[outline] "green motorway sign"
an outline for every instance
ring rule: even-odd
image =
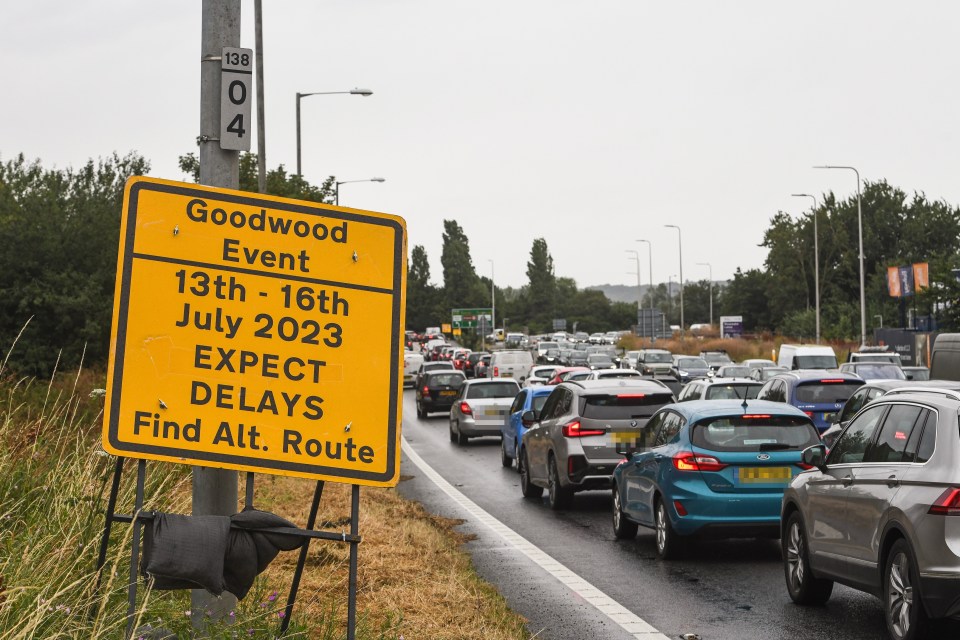
[[[452,327],[455,329],[472,329],[477,327],[481,318],[485,318],[488,326],[492,323],[492,308],[474,308],[472,309],[452,309]]]

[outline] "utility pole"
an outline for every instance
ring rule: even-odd
[[[235,189],[239,188],[239,152],[221,149],[219,141],[221,84],[221,56],[223,47],[240,47],[241,0],[202,0],[202,11],[200,135],[200,184]],[[192,511],[194,515],[232,515],[237,512],[238,498],[237,484],[238,476],[236,471],[194,466],[192,482]],[[236,606],[236,598],[226,591],[219,599],[203,589],[194,589],[191,598],[191,615],[194,628],[202,628],[208,620],[224,619]]]
[[[266,167],[264,90],[263,53],[262,20],[262,0],[255,0],[255,30],[256,66],[257,117],[258,151],[258,189],[260,193],[266,193]]]

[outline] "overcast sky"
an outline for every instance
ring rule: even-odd
[[[681,226],[685,280],[706,279],[710,262],[715,280],[729,279],[737,268],[761,268],[766,251],[758,245],[772,215],[781,209],[799,216],[810,200],[789,197],[793,192],[855,194],[852,172],[813,170],[813,164],[854,164],[866,181],[879,179],[953,203],[959,203],[958,156],[960,2],[753,1],[531,0],[460,2],[449,0],[264,0],[267,165],[296,169],[295,93],[370,88],[374,96],[328,95],[302,101],[303,173],[312,183],[334,173],[341,181],[383,176],[387,182],[342,185],[341,205],[402,215],[407,220],[410,246],[424,244],[439,284],[442,220],[452,218],[464,226],[478,273],[489,275],[493,259],[497,285],[522,286],[532,240],[546,238],[558,275],[575,278],[579,285],[636,284],[635,265],[625,250],[640,250],[643,283],[649,279],[645,238],[652,241],[655,283],[679,274],[677,231],[663,224]],[[0,12],[0,67],[3,79],[0,127],[0,161],[20,153],[61,169],[114,153],[139,152],[151,162],[153,176],[182,181],[176,157],[194,150],[199,123],[200,0],[151,2],[34,0],[4,4]],[[244,0],[242,46],[254,48],[253,0]]]

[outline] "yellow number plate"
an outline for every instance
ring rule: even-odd
[[[792,476],[792,472],[790,467],[739,467],[738,479],[742,483],[782,483],[788,481]]]

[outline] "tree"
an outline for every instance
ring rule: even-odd
[[[449,316],[451,308],[481,307],[488,295],[475,271],[470,254],[469,242],[463,230],[455,220],[444,220],[443,243],[441,261],[443,272],[443,301],[445,317]]]
[[[44,170],[39,161],[27,162],[22,154],[0,166],[0,296],[0,341],[10,349],[22,327],[27,326],[10,355],[8,366],[21,373],[46,376],[58,367],[78,367],[82,356],[87,363],[103,364],[108,354],[119,241],[119,233],[124,186],[128,178],[150,171],[146,159],[134,154],[90,161],[79,169]]]
[[[437,290],[430,282],[430,269],[427,254],[422,245],[415,245],[412,251],[407,279],[406,312],[406,326],[410,329],[416,329],[421,330],[437,322],[436,314]]]
[[[329,204],[334,202],[335,190],[334,186],[335,176],[329,176],[319,188],[309,183],[301,176],[287,173],[284,165],[280,164],[277,168],[266,172],[266,194]],[[239,190],[254,192],[259,192],[258,171],[258,157],[256,153],[246,152],[240,154],[239,165]],[[200,164],[197,156],[192,152],[179,157],[179,167],[185,173],[191,176],[194,182],[199,182]]]
[[[545,239],[538,238],[533,241],[526,272],[528,279],[527,296],[528,308],[527,315],[532,330],[542,331],[553,330],[552,319],[557,317],[555,305],[557,289],[553,259],[549,252]]]

